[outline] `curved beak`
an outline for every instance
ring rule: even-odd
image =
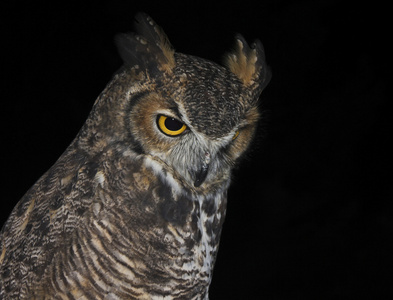
[[[209,168],[210,160],[210,154],[209,152],[205,152],[205,156],[203,161],[201,169],[196,173],[196,177],[194,183],[194,187],[199,187],[205,180],[207,176]]]
[[[209,165],[205,165],[207,166],[203,166],[196,174],[196,178],[194,182],[194,187],[198,187],[203,183],[206,178],[208,173]]]

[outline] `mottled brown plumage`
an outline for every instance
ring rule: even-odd
[[[0,235],[0,299],[208,299],[208,292],[226,208],[226,197],[232,167],[247,148],[253,136],[258,118],[257,99],[270,78],[259,41],[250,48],[242,38],[238,36],[236,51],[228,55],[226,68],[203,59],[174,52],[162,30],[147,15],[139,14],[137,18],[137,34],[124,34],[117,37],[116,41],[125,64],[98,98],[85,124],[73,142],[50,170],[39,179],[14,208]]]

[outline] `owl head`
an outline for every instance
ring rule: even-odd
[[[120,142],[139,156],[148,158],[163,170],[193,189],[202,189],[228,181],[231,169],[247,148],[254,134],[259,115],[258,110],[258,98],[270,79],[270,72],[265,62],[264,51],[261,43],[257,40],[250,48],[241,35],[236,37],[236,48],[226,56],[226,65],[222,66],[201,58],[175,52],[164,33],[149,16],[140,13],[136,18],[136,33],[121,34],[116,37],[116,43],[124,65],[111,82],[96,103],[90,118],[94,122],[106,127],[108,134],[104,145]],[[90,140],[98,141],[97,137],[90,135]]]

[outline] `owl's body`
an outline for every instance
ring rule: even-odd
[[[208,292],[226,208],[226,195],[230,180],[231,169],[240,155],[245,151],[253,135],[258,117],[257,100],[269,77],[261,45],[250,48],[239,36],[237,52],[228,55],[228,69],[202,59],[174,52],[165,36],[149,17],[140,14],[137,29],[141,35],[122,35],[117,40],[120,52],[125,64],[98,98],[85,124],[73,142],[50,170],[27,192],[14,209],[0,234],[0,299],[208,299]]]

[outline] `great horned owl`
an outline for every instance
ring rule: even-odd
[[[115,39],[124,65],[97,99],[86,122],[72,143],[50,170],[45,173],[17,204],[1,231],[0,240],[0,299],[207,299],[226,209],[227,190],[230,182],[231,170],[252,139],[258,118],[258,97],[271,76],[265,62],[263,47],[258,40],[250,48],[241,36],[236,37],[236,50],[226,56],[226,68],[200,58],[175,52],[162,31],[147,15],[139,14],[136,19],[136,34],[122,34]]]

